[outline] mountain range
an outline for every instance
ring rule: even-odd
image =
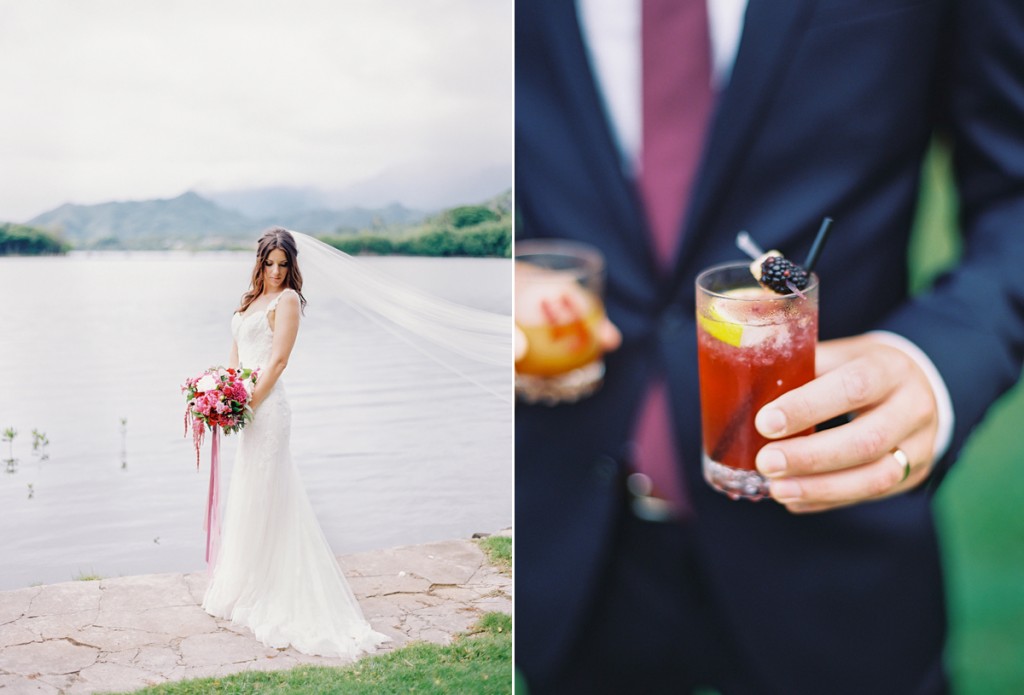
[[[430,212],[411,209],[397,203],[377,208],[349,207],[334,209],[320,206],[324,201],[314,189],[288,188],[267,188],[205,195],[190,191],[173,198],[136,201],[116,201],[91,205],[65,204],[32,218],[25,224],[57,232],[76,247],[115,246],[165,248],[185,243],[206,246],[229,245],[240,240],[250,240],[262,229],[277,225],[313,234],[321,234],[408,225],[424,219]]]

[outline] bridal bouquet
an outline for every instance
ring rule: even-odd
[[[181,388],[186,397],[185,434],[191,429],[195,446],[198,466],[200,450],[207,427],[213,432],[218,427],[227,435],[241,430],[252,418],[252,411],[249,406],[252,390],[258,378],[259,370],[212,367],[199,376],[187,379]]]
[[[220,534],[219,507],[219,434],[221,430],[228,434],[241,430],[253,417],[250,403],[253,389],[259,377],[259,370],[213,367],[195,378],[187,379],[181,388],[187,400],[185,416],[185,436],[191,428],[196,451],[197,470],[199,465],[200,451],[207,427],[212,431],[212,442],[210,480],[204,527],[207,534],[206,559],[211,571],[216,561]]]

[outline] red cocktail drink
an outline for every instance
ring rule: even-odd
[[[760,499],[768,495],[768,482],[756,470],[754,462],[757,451],[769,441],[759,435],[754,426],[754,418],[759,409],[782,394],[814,379],[818,316],[817,311],[818,283],[814,276],[802,294],[781,295],[761,286],[750,273],[749,265],[737,263],[710,268],[697,278],[697,328],[703,443],[703,472],[709,484],[733,498]]]

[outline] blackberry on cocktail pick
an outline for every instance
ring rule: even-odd
[[[794,293],[803,296],[802,290],[808,286],[811,272],[816,264],[832,226],[832,218],[825,217],[819,230],[803,267],[783,257],[779,251],[773,250],[764,253],[747,232],[743,231],[739,232],[736,239],[737,246],[755,260],[750,265],[750,272],[760,284],[780,294]]]
[[[779,294],[790,294],[794,292],[793,287],[799,290],[805,289],[809,281],[809,275],[802,267],[780,255],[770,255],[761,262],[759,282]]]
[[[762,252],[750,265],[750,272],[761,285],[777,293],[782,294],[800,293],[809,284],[809,274],[803,268],[782,256],[778,250],[771,250],[766,253]]]

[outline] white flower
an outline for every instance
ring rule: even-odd
[[[217,389],[218,381],[210,374],[206,374],[200,378],[196,385],[197,390],[205,392]]]

